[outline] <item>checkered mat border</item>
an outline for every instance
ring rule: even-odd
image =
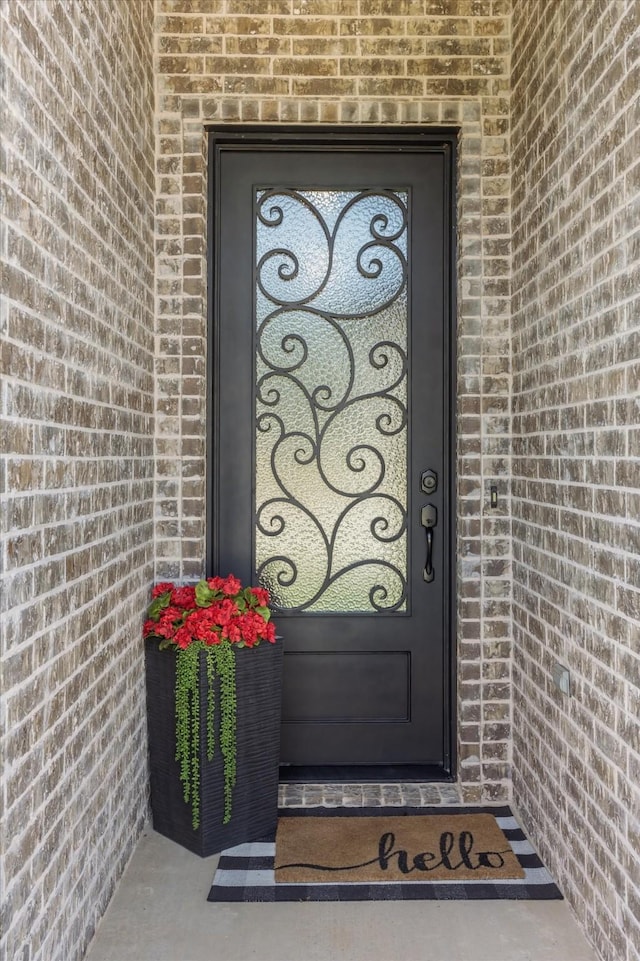
[[[524,878],[499,881],[454,881],[432,882],[427,879],[420,882],[387,881],[372,883],[337,882],[305,884],[276,882],[274,874],[275,839],[271,838],[234,847],[221,853],[208,900],[212,902],[278,902],[406,900],[539,900],[562,899],[562,895],[523,832],[509,807],[438,807],[426,808],[343,808],[281,809],[280,816],[312,817],[395,816],[402,815],[492,814],[507,838],[524,871]]]

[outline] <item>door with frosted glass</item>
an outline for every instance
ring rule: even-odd
[[[430,765],[446,774],[450,759],[450,672],[449,599],[451,565],[449,423],[451,187],[451,142],[436,141],[400,150],[376,142],[361,150],[339,145],[243,144],[212,136],[214,250],[212,260],[212,569],[268,587],[285,647],[282,746],[283,765]]]

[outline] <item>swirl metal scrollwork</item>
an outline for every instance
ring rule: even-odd
[[[386,190],[301,190],[270,188],[256,192],[256,482],[255,543],[257,572],[280,612],[346,613],[403,612],[407,605],[407,192]]]

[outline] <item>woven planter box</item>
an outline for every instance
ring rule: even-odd
[[[175,760],[175,703],[176,657],[172,650],[159,651],[157,640],[146,642],[147,709],[150,759],[151,802],[154,830],[199,855],[205,857],[241,843],[257,840],[275,831],[277,819],[282,673],[282,639],[273,644],[263,643],[255,649],[236,649],[237,737],[237,774],[230,822],[223,825],[223,763],[218,744],[218,714],[216,710],[216,750],[212,762],[206,758],[206,673],[205,654],[200,654],[200,733],[201,811],[199,829],[193,829],[191,807],[184,799],[178,764]],[[216,705],[220,702],[216,691]]]

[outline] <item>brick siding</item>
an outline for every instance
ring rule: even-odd
[[[2,737],[3,770],[0,845],[4,860],[1,880],[0,955],[12,961],[74,961],[81,958],[134,846],[147,812],[147,772],[141,622],[153,570],[154,300],[152,2],[11,0],[0,4],[2,99],[0,186],[3,211],[0,244],[3,265],[1,313],[3,377],[1,397],[3,434]]]
[[[640,949],[640,522],[640,4],[632,0],[543,3],[517,0],[513,21],[513,319],[514,769],[515,800],[534,839],[603,959],[610,961],[639,961]],[[556,660],[571,669],[572,697],[565,697],[553,686],[551,672]]]
[[[206,142],[203,132],[206,122],[325,123],[411,123],[450,125],[460,129],[459,206],[458,400],[457,411],[459,494],[458,538],[459,774],[467,800],[507,797],[510,783],[510,526],[508,502],[509,450],[509,176],[508,139],[509,5],[501,0],[284,0],[159,0],[156,26],[158,299],[159,348],[158,363],[157,563],[159,577],[194,579],[205,570],[205,411],[211,386],[206,381]],[[488,488],[493,480],[500,484],[501,508],[488,512]]]

